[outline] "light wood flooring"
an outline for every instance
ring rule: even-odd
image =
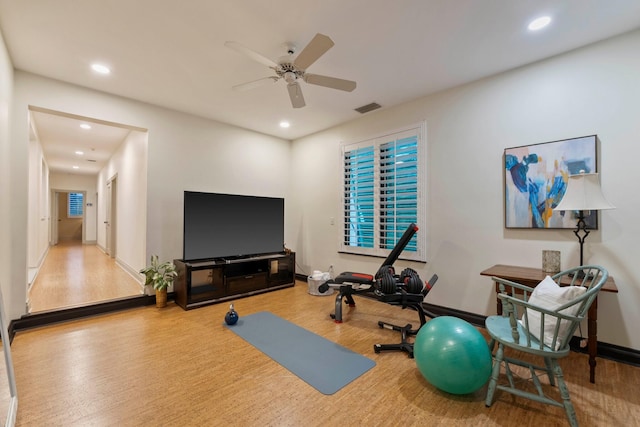
[[[344,323],[336,324],[328,317],[334,306],[334,296],[309,296],[306,283],[300,282],[294,287],[236,300],[234,305],[240,316],[266,310],[374,360],[376,366],[333,395],[323,395],[222,325],[228,302],[186,311],[172,303],[161,309],[151,306],[18,332],[12,346],[19,399],[17,426],[414,426],[567,426],[564,410],[497,392],[497,401],[489,409],[484,406],[484,388],[470,395],[456,396],[439,391],[424,380],[412,359],[400,352],[374,354],[373,343],[399,343],[399,333],[377,327],[378,319],[402,324],[419,322],[415,312],[357,296],[357,307],[343,310]],[[595,384],[589,383],[588,357],[584,354],[572,353],[561,362],[581,426],[638,426],[640,421],[640,368],[598,358]]]
[[[95,245],[84,245],[78,241],[67,241],[51,247],[35,280],[29,291],[29,299],[30,313],[34,313],[88,305],[100,302],[133,296],[138,296],[142,294],[142,289],[139,283],[128,273],[116,264],[115,259],[110,257]]]

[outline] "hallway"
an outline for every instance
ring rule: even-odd
[[[30,313],[35,313],[89,305],[100,302],[129,297],[142,295],[141,285],[128,273],[116,264],[115,260],[107,255],[95,245],[83,245],[77,241],[67,241],[51,247],[35,280],[28,293]]]

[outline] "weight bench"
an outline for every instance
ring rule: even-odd
[[[355,307],[355,301],[353,295],[361,294],[389,304],[412,309],[418,312],[420,322],[420,326],[414,330],[411,324],[400,326],[380,321],[378,323],[379,327],[393,330],[401,333],[401,342],[397,344],[374,344],[374,350],[377,354],[382,351],[398,350],[407,352],[409,357],[413,357],[413,343],[408,341],[409,337],[417,334],[419,330],[426,322],[427,315],[431,318],[437,317],[433,314],[426,312],[423,306],[424,299],[439,277],[435,273],[431,279],[423,284],[417,273],[408,267],[399,274],[395,274],[394,263],[418,229],[415,224],[410,224],[381,266],[375,276],[369,274],[350,272],[344,272],[319,286],[318,291],[324,294],[330,287],[338,290],[335,300],[335,311],[329,316],[337,323],[342,323],[342,311],[343,301],[350,307]]]

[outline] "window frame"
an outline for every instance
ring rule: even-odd
[[[403,138],[415,136],[417,140],[417,165],[416,224],[419,229],[416,235],[416,248],[415,252],[404,250],[399,259],[422,262],[426,262],[426,232],[427,210],[426,202],[427,190],[427,156],[426,123],[425,121],[355,142],[341,142],[340,147],[340,163],[341,167],[340,180],[340,198],[341,228],[339,238],[339,252],[360,255],[380,257],[387,257],[391,250],[382,248],[381,235],[381,189],[380,174],[381,166],[380,147],[392,141],[397,141]],[[346,195],[345,177],[348,172],[345,163],[345,154],[355,150],[367,148],[373,146],[374,172],[373,205],[373,247],[363,247],[346,243],[346,231],[352,222],[348,221],[349,215],[347,205],[349,199]],[[405,231],[400,229],[400,233]]]

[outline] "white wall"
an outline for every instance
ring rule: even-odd
[[[28,139],[27,114],[30,105],[62,112],[148,129],[148,150],[146,219],[137,217],[133,220],[137,225],[146,221],[146,243],[127,239],[128,235],[118,240],[118,248],[132,246],[132,257],[138,257],[137,261],[126,261],[135,272],[145,265],[151,254],[158,254],[162,260],[182,257],[182,199],[184,190],[205,191],[283,197],[287,200],[286,215],[290,215],[289,197],[291,160],[289,141],[252,132],[221,123],[184,114],[56,81],[16,70],[13,87],[10,80],[1,83],[14,91],[11,125],[11,141],[8,159],[13,167],[10,172],[11,186],[8,194],[14,202],[10,214],[15,221],[8,229],[15,234],[9,263],[15,273],[9,282],[12,294],[7,304],[10,308],[10,318],[18,318],[25,312],[27,217]],[[146,246],[146,254],[138,254],[137,245]],[[132,190],[119,185],[118,192],[126,192]],[[125,171],[118,169],[118,177]],[[139,208],[136,215],[144,215]],[[131,167],[121,163],[122,168]]]
[[[98,243],[102,248],[106,248],[106,229],[105,222],[107,218],[108,195],[107,184],[115,178],[116,188],[115,218],[111,225],[116,227],[115,231],[116,236],[114,244],[116,257],[116,261],[124,268],[136,276],[140,264],[144,265],[146,257],[146,239],[147,231],[146,227],[147,201],[147,158],[148,132],[130,131],[117,151],[98,175],[99,210],[98,215]]]
[[[93,244],[97,242],[97,232],[96,228],[97,218],[97,195],[97,177],[94,175],[90,175],[67,173],[55,172],[50,174],[50,190],[53,192],[57,191],[66,192],[85,192],[84,209],[83,234],[83,243]]]
[[[600,229],[590,234],[585,243],[585,261],[605,265],[617,282],[620,294],[602,293],[599,299],[598,339],[604,342],[640,350],[640,336],[635,329],[640,322],[640,281],[634,267],[638,261],[640,199],[633,188],[640,179],[640,169],[634,166],[634,159],[640,152],[640,32],[636,31],[577,51],[396,107],[372,113],[350,123],[295,141],[292,148],[294,216],[290,222],[299,263],[307,273],[314,269],[324,270],[333,263],[335,271],[375,272],[381,260],[337,253],[341,222],[330,226],[330,217],[341,218],[339,145],[341,141],[354,141],[422,120],[427,121],[429,196],[428,219],[420,228],[427,231],[428,264],[411,265],[427,280],[432,273],[439,274],[439,282],[428,297],[428,302],[483,315],[495,313],[495,298],[491,280],[478,274],[495,263],[541,267],[541,250],[547,249],[561,250],[563,268],[578,264],[580,246],[571,230],[508,230],[503,227],[503,171],[502,156],[505,148],[594,134],[601,140],[599,166],[603,191],[616,210],[600,212]]]
[[[29,148],[29,183],[28,206],[28,268],[37,268],[44,259],[48,249],[49,240],[50,214],[49,194],[48,190],[49,186],[49,170],[45,160],[43,150],[36,133],[33,129],[31,117],[29,116],[30,135]]]
[[[10,140],[11,142],[11,110],[13,95],[13,66],[9,57],[3,37],[0,31],[0,201],[12,200],[11,177],[12,154]],[[11,232],[13,227],[12,220],[14,214],[9,203],[0,203],[0,283],[6,307],[8,311],[7,319],[11,319],[15,310],[8,310],[11,302],[15,300],[13,283],[13,269],[21,267],[13,262],[12,241],[14,236]],[[21,286],[26,288],[24,279]],[[20,289],[16,289],[17,293],[21,294]],[[26,241],[26,235],[22,239]],[[27,306],[25,302],[23,309]]]

